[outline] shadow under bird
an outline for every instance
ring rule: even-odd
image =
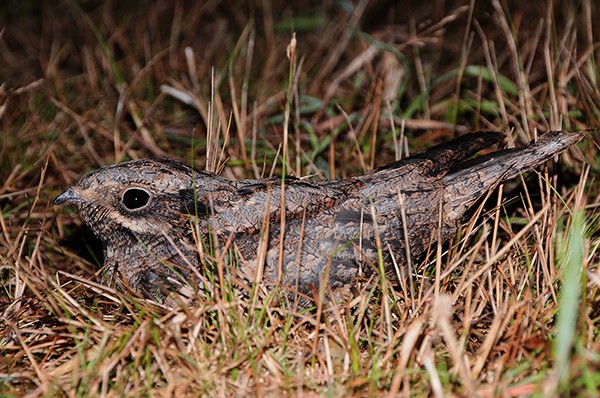
[[[445,242],[456,237],[463,215],[481,197],[504,181],[524,173],[580,141],[588,131],[572,132],[551,131],[524,148],[497,151],[472,159],[477,152],[503,139],[503,134],[494,132],[471,133],[417,155],[401,160],[360,176],[336,181],[316,182],[294,178],[276,178],[234,181],[212,173],[197,170],[177,161],[153,158],[119,163],[101,168],[86,175],[54,200],[55,205],[67,204],[75,206],[87,224],[104,245],[105,276],[123,290],[130,289],[161,302],[169,292],[201,287],[203,271],[217,260],[231,263],[237,277],[247,285],[260,281],[268,286],[281,286],[291,300],[302,307],[314,305],[320,286],[325,283],[330,296],[336,296],[336,291],[380,275],[380,268],[393,283],[398,281],[408,256],[417,259],[439,240]]]

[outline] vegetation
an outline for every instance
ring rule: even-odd
[[[14,1],[0,10],[0,350],[0,396],[292,395],[321,396],[497,396],[595,396],[600,388],[600,289],[598,215],[599,202],[597,133],[538,171],[504,185],[478,206],[453,246],[432,248],[431,255],[412,265],[409,281],[397,288],[384,283],[361,292],[351,301],[300,314],[283,308],[264,291],[257,301],[240,299],[227,284],[215,283],[196,305],[167,308],[100,285],[101,249],[73,210],[51,207],[51,200],[84,173],[108,163],[151,156],[168,156],[239,179],[285,173],[320,179],[342,178],[363,172],[474,129],[502,130],[507,133],[507,146],[522,145],[548,129],[589,129],[598,126],[600,97],[599,33],[593,21],[600,20],[600,8],[591,0],[557,2],[479,1],[340,1],[291,3],[283,1],[231,2],[115,2],[70,0],[59,2]]]

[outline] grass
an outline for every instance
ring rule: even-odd
[[[398,6],[363,1],[292,5],[285,2],[252,2],[232,7],[226,2],[144,2],[137,5],[68,1],[51,6],[32,1],[1,11],[0,56],[0,285],[0,396],[284,395],[342,396],[476,396],[596,396],[600,383],[600,332],[598,231],[597,134],[522,180],[513,180],[491,195],[466,222],[453,246],[434,248],[400,286],[365,287],[352,301],[302,314],[273,304],[269,292],[257,288],[254,299],[241,298],[227,280],[213,274],[197,305],[166,308],[100,285],[101,251],[74,211],[50,206],[51,199],[85,173],[107,163],[150,156],[167,156],[219,171],[230,178],[251,178],[283,173],[322,179],[355,175],[470,130],[487,129],[507,131],[509,145],[521,145],[536,137],[538,130],[595,128],[598,124],[598,33],[592,26],[600,11],[591,0],[537,6],[512,1],[496,2],[411,2]],[[295,56],[285,57],[295,31]]]

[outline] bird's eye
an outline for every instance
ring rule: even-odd
[[[148,205],[150,201],[150,194],[146,190],[139,188],[128,188],[123,194],[121,201],[125,208],[129,210],[138,210]]]

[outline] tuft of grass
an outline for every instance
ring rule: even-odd
[[[557,317],[557,325],[556,338],[553,345],[556,362],[555,366],[559,382],[565,387],[569,381],[569,372],[572,348],[575,343],[580,307],[585,254],[586,238],[586,229],[585,216],[582,211],[576,211],[569,226],[568,231],[565,235],[563,243],[558,246],[558,256],[561,264],[562,284],[560,290],[560,298]]]

